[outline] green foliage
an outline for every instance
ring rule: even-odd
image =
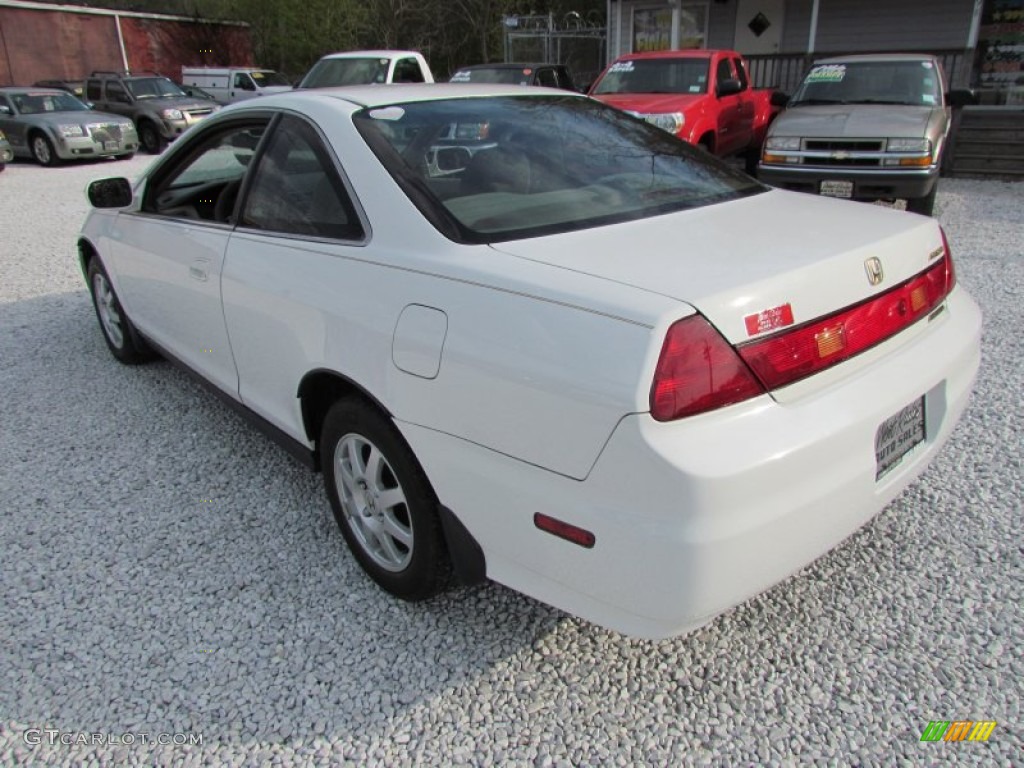
[[[556,21],[565,21],[573,11],[590,23],[602,23],[605,11],[605,0],[135,0],[131,2],[104,2],[105,7],[131,7],[136,10],[178,14],[207,19],[239,20],[250,23],[256,64],[271,67],[298,78],[322,55],[338,51],[373,48],[396,48],[422,51],[440,79],[461,65],[499,60],[503,57],[502,18],[507,14],[552,14]]]

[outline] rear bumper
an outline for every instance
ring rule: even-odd
[[[768,396],[679,422],[658,424],[645,413],[623,417],[587,479],[580,483],[446,435],[400,423],[443,503],[452,509],[484,549],[488,577],[610,629],[641,637],[664,638],[692,630],[814,561],[861,527],[917,477],[947,440],[967,403],[979,362],[980,312],[965,290],[957,288],[931,324],[874,350],[874,360],[817,392],[781,404]],[[877,482],[874,437],[880,424],[922,395],[926,398],[926,439]],[[585,549],[535,529],[532,518],[539,511],[591,531],[597,539],[593,549]]]
[[[815,194],[819,194],[820,184],[824,180],[847,181],[853,182],[853,198],[870,200],[881,199],[914,199],[928,196],[938,181],[940,169],[937,165],[922,169],[902,170],[857,169],[842,167],[814,167],[767,165],[761,163],[758,167],[758,179],[774,187]]]

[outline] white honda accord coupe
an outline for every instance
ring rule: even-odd
[[[94,182],[78,250],[104,338],[116,359],[133,365],[160,355],[190,369],[273,438],[322,475],[334,513],[355,559],[382,588],[406,600],[427,599],[452,581],[494,580],[589,620],[629,634],[660,639],[694,628],[813,561],[862,526],[920,474],[949,437],[967,402],[979,362],[980,310],[956,280],[950,248],[935,220],[893,210],[772,190],[640,120],[579,95],[537,88],[421,85],[289,92],[231,106],[189,131],[133,185],[123,178]]]

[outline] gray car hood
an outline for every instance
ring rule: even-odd
[[[770,132],[772,136],[797,136],[807,138],[842,137],[858,138],[871,137],[904,137],[908,138],[925,137],[932,118],[941,108],[924,106],[876,105],[851,104],[839,105],[796,106],[785,110],[774,122]]]

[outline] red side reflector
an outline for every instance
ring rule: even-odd
[[[770,390],[795,382],[850,358],[890,338],[928,315],[944,301],[955,281],[950,253],[943,232],[944,255],[941,261],[892,289],[861,303],[785,332],[739,346],[739,354],[764,386]]]
[[[585,548],[593,548],[596,541],[595,535],[591,532],[541,513],[534,513],[534,523],[537,528]]]

